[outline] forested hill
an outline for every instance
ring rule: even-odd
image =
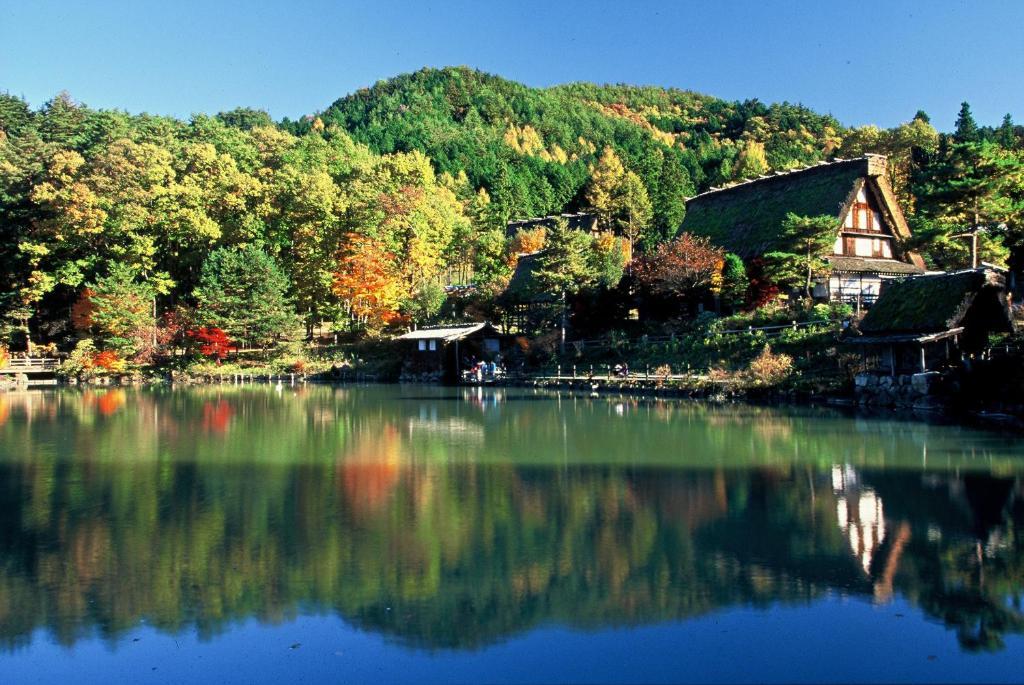
[[[419,150],[431,158],[439,172],[465,173],[473,186],[486,188],[500,218],[533,216],[579,208],[591,167],[606,146],[612,146],[627,168],[641,177],[652,203],[654,228],[663,235],[671,235],[682,220],[684,198],[706,187],[776,169],[802,165],[828,157],[841,142],[843,127],[832,117],[792,104],[765,105],[757,101],[731,102],[687,91],[653,87],[603,86],[581,83],[538,89],[464,67],[422,70],[386,80],[336,101],[318,117],[323,126],[337,125],[378,153]],[[285,121],[283,126],[300,135],[319,123],[314,116],[295,122]]]
[[[245,108],[187,120],[90,108],[62,92],[35,110],[21,98],[0,92],[0,265],[0,348],[13,330],[68,346],[87,335],[124,359],[141,359],[154,344],[153,304],[201,327],[214,326],[247,343],[270,344],[298,313],[309,331],[320,321],[346,322],[375,331],[398,322],[427,322],[441,310],[447,284],[475,284],[486,307],[506,285],[519,254],[558,244],[578,257],[579,272],[551,273],[567,282],[597,289],[618,283],[628,253],[651,254],[682,225],[686,198],[705,188],[824,159],[874,152],[888,155],[890,180],[913,227],[915,245],[935,268],[955,269],[971,262],[962,232],[980,221],[979,256],[983,261],[1024,265],[1024,131],[1007,115],[998,129],[977,124],[964,102],[953,133],[939,135],[922,112],[895,128],[844,128],[832,118],[795,105],[729,102],[685,91],[643,87],[572,84],[539,90],[462,67],[405,74],[339,100],[320,114],[275,124],[265,112]],[[579,209],[595,212],[603,233],[584,246],[569,232],[537,233],[506,239],[506,220]],[[126,312],[138,316],[130,322],[103,323]],[[249,293],[253,302],[238,303],[237,292]]]

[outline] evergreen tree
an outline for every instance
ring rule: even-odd
[[[564,352],[567,324],[567,297],[572,295],[593,284],[599,275],[595,271],[595,261],[592,255],[592,239],[587,233],[570,228],[567,221],[558,217],[547,231],[546,248],[540,255],[538,265],[534,275],[540,289],[559,298],[561,305],[561,345]]]
[[[726,253],[722,269],[720,295],[722,306],[735,310],[744,304],[749,286],[749,280],[744,263],[740,257],[732,253]]]
[[[996,134],[996,142],[1005,149],[1010,150],[1016,146],[1016,138],[1015,131],[1011,115],[1006,113]]]
[[[780,233],[781,241],[785,248],[764,254],[766,272],[774,283],[784,285],[801,285],[807,297],[811,297],[813,279],[826,271],[828,264],[824,257],[835,240],[838,229],[837,220],[831,216],[803,217],[790,213],[783,222]]]
[[[32,123],[33,115],[27,103],[24,99],[5,93],[0,93],[0,131],[7,136],[19,135]],[[0,138],[1,143],[4,138]]]
[[[109,273],[90,285],[86,292],[89,300],[89,310],[84,323],[99,335],[105,347],[115,351],[125,358],[135,355],[145,348],[156,324],[152,304],[155,293],[151,284],[137,281],[135,272],[128,265],[115,263],[109,267]]]
[[[1024,161],[1017,151],[1004,149],[992,142],[978,143],[954,143],[943,149],[916,172],[914,186],[915,194],[919,199],[919,216],[915,241],[922,249],[932,255],[937,266],[945,268],[962,268],[980,261],[1003,262],[1006,255],[1000,236],[1005,234],[1011,244],[1019,244],[1021,205],[1024,194]]]
[[[969,103],[965,101],[961,104],[961,108],[957,118],[953,136],[956,143],[975,143],[980,141],[980,132],[971,112]]]
[[[255,246],[235,248],[221,248],[213,251],[204,263],[199,285],[194,292],[201,319],[206,323],[223,329],[234,339],[249,345],[268,346],[284,334],[293,332],[296,320],[292,305],[286,293],[288,284],[286,276],[271,257]]]

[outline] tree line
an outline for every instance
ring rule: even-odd
[[[689,196],[708,187],[834,157],[876,152],[889,155],[891,180],[915,231],[915,245],[936,268],[954,268],[969,263],[969,233],[976,234],[980,259],[1021,267],[1024,205],[1024,134],[1008,115],[998,127],[978,126],[965,102],[953,134],[938,134],[923,112],[895,129],[850,128],[798,105],[728,102],[686,91],[584,84],[535,89],[463,68],[417,71],[342,98],[318,115],[274,123],[266,113],[245,108],[187,120],[88,108],[63,93],[34,110],[22,98],[0,94],[0,260],[0,311],[4,336],[69,346],[83,338],[125,360],[148,361],[170,346],[237,346],[267,348],[286,338],[308,337],[319,323],[370,331],[436,316],[445,302],[445,284],[476,284],[476,311],[487,313],[512,273],[518,253],[543,250],[548,254],[542,284],[554,293],[607,288],[635,271],[661,293],[725,287],[738,306],[757,304],[737,260],[677,231]],[[503,230],[508,219],[576,210],[595,213],[602,233],[586,240],[556,228],[508,238]],[[798,284],[807,267],[799,245],[781,254],[777,278]],[[786,228],[800,242],[799,226]]]

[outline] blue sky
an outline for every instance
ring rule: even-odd
[[[848,2],[636,2],[531,0],[432,2],[292,0],[229,2],[187,0],[58,2],[51,0],[0,0],[0,89],[24,96],[36,107],[61,89],[91,106],[186,116],[194,112],[212,113],[242,105],[265,109],[275,117],[295,117],[324,108],[340,96],[384,78],[425,66],[468,65],[537,87],[577,80],[677,86],[725,98],[799,102],[850,124],[896,125],[923,108],[941,130],[951,129],[960,101],[969,100],[980,123],[995,125],[1007,111],[1024,123],[1024,4],[1021,0],[905,2],[901,0]]]

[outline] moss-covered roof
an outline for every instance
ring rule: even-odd
[[[827,259],[834,273],[861,273],[915,275],[923,274],[924,270],[914,264],[891,259],[856,257],[829,255]]]
[[[1000,306],[986,307],[991,313],[1003,309],[1003,314],[993,313],[992,330],[1012,330],[1005,302],[1000,295],[1004,288],[1003,278],[998,273],[988,270],[974,270],[946,274],[920,276],[886,284],[877,300],[860,323],[859,329],[863,334],[932,333],[948,330],[963,325],[967,313],[980,294],[988,290],[987,296],[997,300]]]
[[[550,228],[558,218],[565,219],[570,229],[593,231],[597,229],[597,217],[593,214],[581,212],[580,213],[555,215],[508,221],[506,228],[506,235],[511,238],[520,231],[529,230],[540,227]]]
[[[823,215],[834,216],[839,220],[841,211],[854,195],[856,182],[870,173],[872,161],[869,157],[824,163],[808,168],[782,172],[701,194],[688,200],[686,214],[680,230],[710,238],[712,242],[744,258],[755,257],[777,248],[781,226],[787,213],[810,217]]]
[[[540,262],[539,258],[543,250],[537,252],[519,255],[515,269],[508,285],[501,296],[502,301],[509,303],[531,303],[551,301],[555,298],[551,294],[541,292],[534,274],[538,267]]]

